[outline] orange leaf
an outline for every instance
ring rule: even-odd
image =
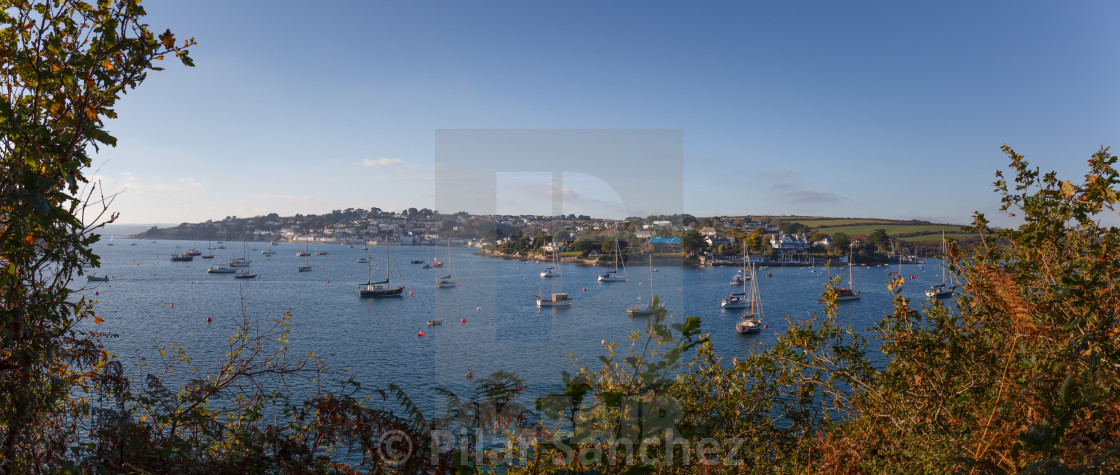
[[[34,242],[34,237],[31,235],[27,235],[25,238],[25,242],[29,245],[33,244]]]
[[[114,68],[113,67],[112,63],[107,60],[103,62],[102,65],[106,70],[111,70]]]
[[[95,324],[100,324],[104,321],[102,318],[95,316],[94,320]]]

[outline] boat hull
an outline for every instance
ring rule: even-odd
[[[741,321],[736,324],[736,331],[741,334],[746,334],[759,333],[764,328],[760,319],[747,316],[742,319]]]
[[[387,289],[360,289],[359,294],[360,298],[377,298],[396,297],[400,297],[404,289],[404,286]]]
[[[653,314],[654,310],[650,308],[646,307],[634,307],[627,310],[627,314],[632,317],[641,316],[649,316]]]

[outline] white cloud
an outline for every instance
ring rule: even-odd
[[[384,157],[375,159],[363,159],[362,166],[379,170],[379,176],[394,179],[434,179],[434,165],[424,165],[410,162],[397,158],[389,158]]]
[[[404,164],[404,160],[397,158],[386,158],[382,158],[372,159],[367,158],[362,161],[363,166],[376,168],[381,167],[387,167],[397,165]]]
[[[122,172],[120,182],[103,179],[103,183],[107,186],[111,184],[116,188],[121,190],[142,191],[150,191],[154,190],[167,191],[184,191],[203,187],[203,183],[193,178],[189,177],[180,178],[170,182],[165,182],[160,177],[155,177],[148,179],[139,179],[130,172]]]

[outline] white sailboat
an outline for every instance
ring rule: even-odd
[[[560,274],[555,270],[558,265],[558,258],[554,249],[552,256],[551,266],[546,268],[540,273],[540,277],[545,278],[549,278],[558,276]]]
[[[930,288],[925,291],[925,295],[929,298],[945,298],[953,296],[954,290],[947,287],[946,269],[944,262],[947,251],[947,247],[943,230],[942,234],[940,263],[941,265],[941,283],[930,287]]]
[[[223,273],[236,273],[237,269],[236,268],[218,264],[212,265],[207,269],[207,273],[212,273],[216,274]]]
[[[737,309],[748,308],[749,302],[746,296],[746,292],[731,292],[727,298],[722,299],[721,303],[721,307],[725,309]]]
[[[619,262],[621,259],[621,255],[617,239],[615,239],[613,268],[605,273],[598,276],[598,282],[625,282],[629,280],[625,272],[625,266],[623,262],[623,272],[619,275]]]
[[[652,315],[655,311],[653,304],[654,295],[653,288],[653,279],[652,255],[651,253],[649,266],[650,270],[650,292],[651,296],[648,303],[643,303],[639,302],[627,310],[627,314],[632,317],[639,316],[647,316]],[[642,299],[638,297],[639,301]]]
[[[744,246],[744,254],[742,258],[742,265],[740,270],[734,275],[730,281],[730,285],[737,286],[745,284],[749,280],[749,276],[747,275],[746,266],[748,259],[748,255]]]
[[[741,334],[748,334],[761,332],[764,327],[762,320],[762,309],[761,298],[758,289],[758,285],[753,264],[749,267],[751,286],[749,302],[750,307],[747,313],[744,314],[736,325],[736,331]]]

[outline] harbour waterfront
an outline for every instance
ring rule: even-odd
[[[601,267],[564,265],[562,278],[541,279],[538,275],[548,263],[515,261],[479,256],[474,248],[451,248],[452,263],[445,247],[390,246],[390,268],[393,284],[407,286],[400,298],[360,299],[357,287],[367,281],[367,264],[356,262],[369,254],[375,281],[385,275],[385,248],[380,246],[311,245],[309,250],[328,253],[309,257],[313,272],[296,272],[305,260],[295,254],[305,246],[282,242],[271,257],[259,253],[270,246],[265,242],[226,242],[226,250],[213,249],[216,259],[172,263],[168,257],[178,249],[205,248],[200,242],[116,239],[113,247],[103,241],[93,246],[103,265],[94,273],[111,276],[108,282],[82,282],[86,296],[99,302],[95,310],[104,321],[97,330],[119,335],[105,342],[108,350],[118,354],[127,367],[143,356],[154,362],[160,345],[179,342],[202,372],[214,370],[241,318],[242,296],[247,314],[266,323],[291,311],[290,350],[296,354],[316,353],[333,369],[347,371],[366,387],[402,386],[422,407],[432,408],[435,401],[431,386],[465,389],[464,375],[469,372],[481,377],[500,370],[516,372],[529,386],[526,402],[560,386],[562,371],[575,372],[569,353],[582,364],[595,368],[605,342],[616,342],[624,352],[631,333],[645,330],[646,317],[627,317],[626,309],[648,298],[651,273],[655,292],[677,322],[687,315],[701,317],[702,332],[709,335],[718,354],[725,357],[743,357],[772,343],[787,326],[786,315],[799,320],[824,311],[818,303],[829,268],[774,267],[758,273],[767,329],[757,335],[738,335],[733,327],[744,310],[721,310],[720,299],[743,288],[728,285],[735,268],[691,267],[658,267],[654,274],[644,265],[627,267],[629,282],[596,282]],[[899,269],[895,266],[855,268],[855,287],[862,291],[862,300],[842,303],[837,314],[841,323],[865,332],[891,307],[886,275]],[[908,278],[903,293],[914,308],[928,302],[921,292],[941,279],[938,260],[932,258],[924,265],[903,265],[902,272]],[[260,274],[258,279],[234,279],[231,275],[206,273],[207,266],[247,254],[252,261],[249,271]],[[536,308],[534,296],[564,291],[575,300],[570,308]],[[451,271],[459,286],[438,289],[435,280]],[[448,267],[425,269],[411,260],[430,262],[433,257],[446,261]],[[429,319],[444,319],[441,326],[426,326]],[[846,269],[831,268],[832,275],[847,275]]]

